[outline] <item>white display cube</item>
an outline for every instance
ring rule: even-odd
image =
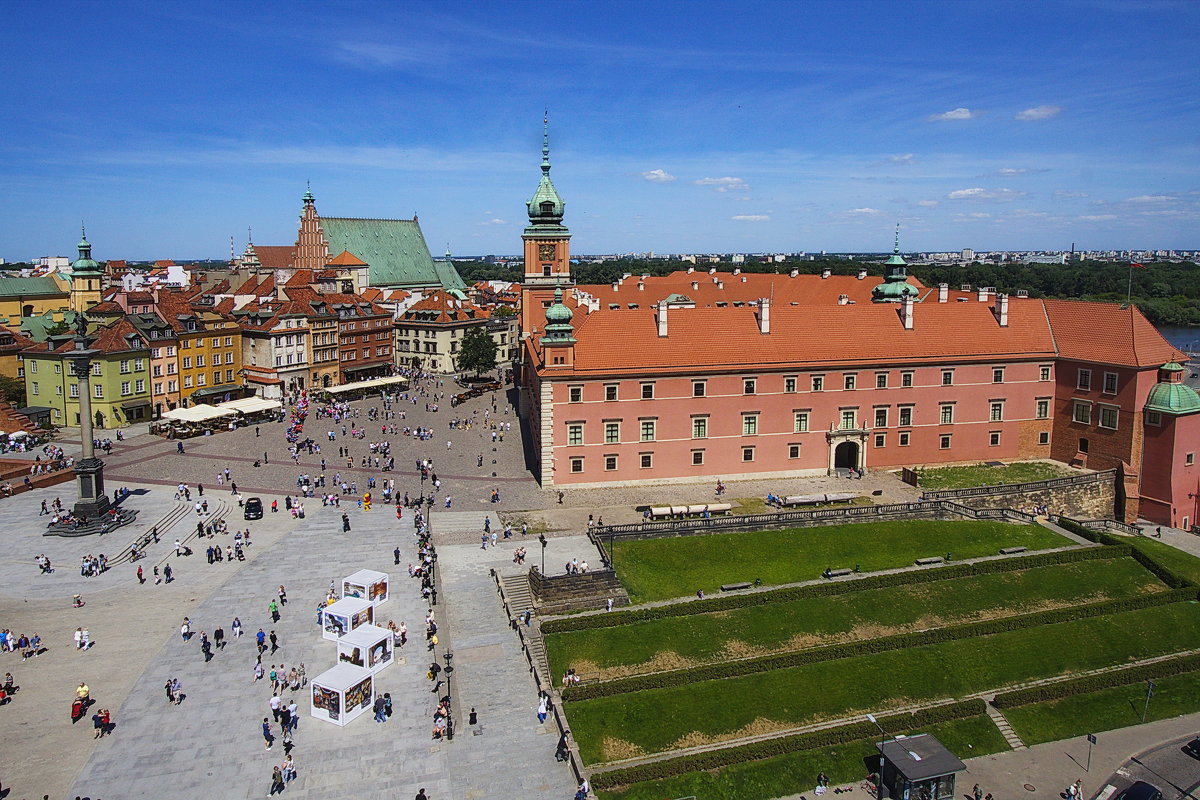
[[[374,675],[394,662],[393,634],[387,629],[373,625],[362,625],[339,639],[337,643],[339,663],[346,663],[371,670]]]
[[[388,600],[389,594],[389,575],[385,573],[363,569],[343,578],[342,598],[348,598],[365,599],[377,606]]]
[[[369,601],[352,598],[347,598],[337,601],[321,609],[321,616],[322,634],[325,639],[336,640],[361,626],[372,624],[374,620],[374,607]]]
[[[311,716],[343,727],[362,714],[371,710],[374,702],[374,678],[371,670],[344,663],[340,663],[311,680]]]

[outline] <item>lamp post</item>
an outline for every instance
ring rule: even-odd
[[[78,518],[99,519],[108,511],[110,503],[103,482],[103,462],[95,456],[93,440],[93,426],[89,378],[91,360],[99,351],[89,348],[86,333],[87,320],[82,313],[77,313],[73,349],[65,356],[71,364],[79,386],[79,409],[82,453],[75,467],[78,489],[78,499],[74,507],[74,515]]]
[[[876,782],[877,794],[877,800],[882,800],[883,796],[883,769],[884,761],[883,746],[888,735],[877,721],[875,716],[871,714],[867,714],[866,719],[872,723],[879,731],[881,736],[879,747],[880,754],[879,763],[879,769]]]
[[[544,534],[539,534],[539,540],[541,547],[541,575],[545,577],[545,552],[547,544],[547,540]]]
[[[447,740],[452,740],[454,735],[453,730],[453,723],[451,707],[452,703],[451,678],[454,669],[451,664],[453,657],[453,653],[448,651],[443,654],[446,665],[444,672],[446,680],[447,717],[446,734]]]

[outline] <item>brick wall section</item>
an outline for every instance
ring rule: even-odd
[[[611,597],[615,606],[629,605],[627,594],[612,570],[606,569],[592,571],[584,574],[543,576],[535,569],[530,569],[529,574],[530,587],[540,614],[554,614],[578,610],[597,610],[603,608],[607,599]]]
[[[1051,513],[1064,515],[1072,518],[1097,519],[1113,517],[1116,503],[1118,475],[1114,474],[1107,480],[1075,485],[1057,486],[1051,481],[1039,482],[1042,486],[1015,494],[1008,491],[953,498],[954,502],[976,509],[1010,507],[1029,512],[1034,506],[1045,505]],[[1136,477],[1133,485],[1136,492]]]

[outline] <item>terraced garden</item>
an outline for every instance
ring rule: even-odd
[[[585,764],[622,763],[593,772],[592,783],[604,798],[640,800],[685,796],[760,800],[810,789],[814,774],[824,770],[835,783],[855,781],[867,773],[875,734],[861,722],[864,713],[889,714],[888,732],[932,732],[964,759],[1008,748],[979,700],[953,701],[1075,674],[1099,674],[1004,697],[1020,697],[1003,710],[1030,743],[1138,722],[1145,675],[1161,676],[1159,716],[1200,708],[1200,656],[1173,656],[1200,648],[1200,603],[1196,602],[1200,560],[1154,542],[1085,533],[1102,546],[1033,553],[964,565],[958,559],[996,554],[1001,547],[1061,548],[1071,543],[1044,527],[970,522],[902,522],[618,543],[615,558],[619,575],[637,598],[693,595],[697,583],[708,591],[723,583],[760,577],[768,585],[811,579],[827,566],[859,565],[864,572],[897,567],[932,554],[955,554],[946,566],[626,609],[605,614],[572,616],[543,622],[548,657],[555,676],[573,668],[586,682],[563,691],[566,713]],[[1160,661],[1113,673],[1114,667],[1165,657]]]
[[[997,554],[1000,548],[1025,547],[1031,551],[1065,546],[1071,543],[1042,526],[994,522],[909,520],[631,541],[616,541],[612,557],[632,601],[638,603],[692,595],[699,590],[715,594],[723,584],[760,579],[768,585],[813,580],[827,567],[858,567],[865,572],[911,566],[917,558],[950,555],[957,560]]]

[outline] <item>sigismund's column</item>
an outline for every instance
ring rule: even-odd
[[[74,468],[77,477],[78,497],[73,510],[75,516],[90,521],[99,519],[109,510],[110,502],[104,487],[103,473],[104,462],[95,456],[93,440],[93,422],[91,408],[91,394],[89,381],[91,360],[98,351],[90,348],[86,333],[87,320],[80,311],[76,315],[75,349],[65,356],[71,364],[79,385],[79,406],[82,453]]]

